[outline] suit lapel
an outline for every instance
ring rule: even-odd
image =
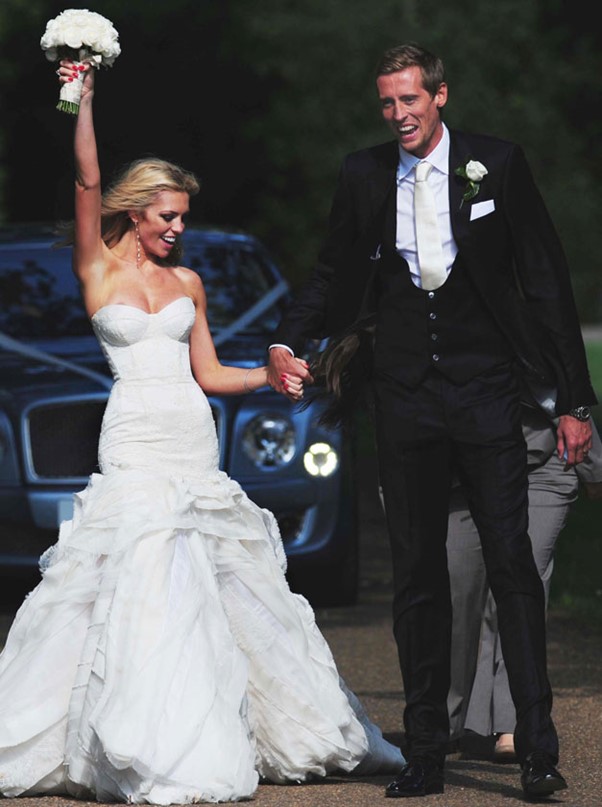
[[[370,190],[371,200],[371,218],[376,219],[382,214],[382,210],[389,197],[389,194],[395,184],[398,161],[396,144],[392,144],[395,146],[395,160],[391,160],[389,164],[381,163],[378,167],[371,179],[371,186]]]
[[[465,164],[472,156],[469,151],[468,146],[456,132],[450,131],[449,172],[449,196],[451,225],[454,239],[458,245],[467,236],[470,222],[470,205],[463,201],[462,197],[465,189],[466,181],[455,174],[456,168]]]
[[[374,256],[385,237],[385,225],[388,219],[387,213],[391,197],[395,190],[396,186],[397,166],[399,162],[399,152],[397,144],[394,140],[380,156],[370,176],[369,197],[370,209],[366,229],[367,243],[374,246],[374,250],[369,253]],[[391,236],[387,228],[387,237]]]

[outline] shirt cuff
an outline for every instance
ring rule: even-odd
[[[294,357],[295,355],[293,350],[288,346],[283,344],[275,343],[270,345],[269,346],[269,350],[276,347],[282,348],[286,350]]]

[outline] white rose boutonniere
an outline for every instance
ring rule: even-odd
[[[83,9],[67,9],[48,22],[40,44],[48,60],[55,62],[65,58],[78,62],[88,61],[96,67],[103,66],[108,67],[112,65],[121,51],[118,39],[118,34],[111,22],[100,14]],[[83,72],[79,77],[61,87],[58,109],[73,115],[78,114],[84,76]]]
[[[479,161],[468,159],[464,165],[456,168],[454,173],[467,181],[461,203],[470,201],[479,193],[480,187],[480,183],[488,173],[487,168]]]

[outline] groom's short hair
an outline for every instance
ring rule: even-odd
[[[415,43],[409,43],[387,49],[376,64],[375,77],[386,75],[415,66],[421,69],[423,86],[431,96],[435,95],[444,81],[444,68],[442,60],[438,57]]]

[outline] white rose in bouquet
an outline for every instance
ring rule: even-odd
[[[96,67],[102,66],[111,67],[121,51],[117,32],[110,21],[98,13],[82,9],[67,9],[47,23],[46,30],[40,41],[41,47],[50,61],[57,62],[64,58],[79,62],[88,61]],[[77,116],[84,77],[83,73],[72,81],[61,86],[60,97],[57,109]]]

